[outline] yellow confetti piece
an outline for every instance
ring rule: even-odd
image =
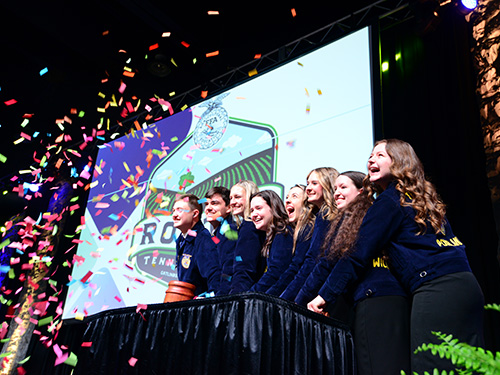
[[[130,173],[130,169],[125,161],[123,163],[124,167],[128,173],[129,171]]]
[[[322,95],[322,90],[320,89],[317,90],[318,95]]]
[[[78,320],[83,321],[85,316],[84,315],[83,313],[76,313],[75,315],[75,319]]]
[[[251,77],[258,74],[257,69],[254,69],[248,72],[248,76]]]

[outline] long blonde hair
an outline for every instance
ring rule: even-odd
[[[440,232],[445,221],[446,207],[438,195],[435,186],[426,178],[422,164],[411,145],[398,139],[384,139],[376,142],[375,146],[385,143],[386,151],[391,158],[392,162],[390,169],[393,179],[396,183],[396,188],[400,193],[400,204],[403,206],[411,206],[415,211],[415,221],[419,228],[419,235],[424,233],[427,229],[427,221],[429,222],[436,233]]]
[[[314,171],[317,174],[319,182],[322,188],[323,192],[323,197],[324,201],[321,207],[320,206],[320,211],[324,218],[330,221],[336,216],[337,211],[337,207],[334,198],[334,187],[335,181],[339,174],[339,173],[335,168],[331,167],[321,167],[312,170],[308,175],[307,180]]]
[[[310,171],[306,179],[315,171],[318,176],[318,180],[323,190],[324,204],[319,208],[308,201],[307,194],[304,194],[303,208],[296,225],[294,233],[294,240],[293,253],[295,250],[299,236],[305,241],[311,238],[315,222],[316,214],[320,211],[323,216],[328,220],[332,221],[338,211],[333,197],[335,180],[339,174],[335,168],[329,167],[320,167]],[[305,235],[302,237],[302,232]]]
[[[243,220],[251,221],[250,216],[250,200],[251,196],[259,191],[258,187],[254,181],[248,180],[241,180],[236,183],[232,186],[239,186],[244,190],[245,194],[245,206],[243,214],[243,218],[238,215],[235,215],[234,218],[236,222],[238,227],[240,226]]]

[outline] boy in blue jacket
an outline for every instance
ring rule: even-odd
[[[237,228],[231,215],[230,198],[230,190],[221,186],[215,186],[208,191],[205,195],[206,200],[205,207],[205,213],[207,220],[211,225],[213,229],[212,238],[217,248],[221,270],[221,277],[218,295],[229,294],[231,286],[231,280],[233,273],[233,267],[234,251],[236,244]]]
[[[174,204],[173,211],[173,215],[174,227],[180,230],[181,234],[176,241],[176,263],[178,280],[196,285],[195,295],[207,292],[217,293],[220,282],[220,266],[216,246],[209,232],[203,225],[200,220],[202,211],[202,207],[199,202],[199,198],[192,194],[185,194],[177,198]]]

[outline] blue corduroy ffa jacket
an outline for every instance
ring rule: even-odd
[[[298,272],[293,279],[280,296],[282,298],[292,301],[294,301],[299,291],[304,284],[307,278],[314,268],[319,258],[323,241],[329,229],[330,221],[323,217],[321,211],[316,214],[314,227],[309,249],[308,250],[304,261]]]
[[[233,274],[230,293],[231,294],[246,292],[259,280],[262,275],[263,269],[260,265],[261,259],[261,251],[266,235],[264,231],[257,230],[252,221],[243,220],[238,230],[238,237],[234,254]]]
[[[217,294],[222,295],[229,294],[231,287],[231,282],[233,274],[234,254],[237,241],[231,236],[237,232],[237,228],[231,215],[227,216],[215,231],[215,235],[217,244],[216,244],[221,270],[221,277],[219,289]],[[230,231],[232,235],[228,235]]]
[[[279,277],[286,271],[292,259],[293,239],[293,230],[289,227],[287,232],[280,232],[276,234],[271,245],[268,258],[262,256],[262,264],[265,268],[265,271],[261,278],[253,285],[250,291],[261,292],[265,292],[278,281]]]
[[[400,205],[400,194],[395,187],[395,183],[391,183],[379,196],[368,210],[359,231],[359,237],[355,251],[348,257],[343,258],[338,261],[319,293],[327,302],[333,302],[338,295],[343,293],[366,272],[371,261],[381,255],[381,249],[387,249],[391,265],[391,269],[406,291],[412,293],[423,283],[447,274],[471,270],[466,255],[464,246],[452,232],[451,227],[446,220],[440,233],[436,234],[429,223],[426,232],[421,235],[417,234],[419,229],[415,221],[415,211],[410,207]]]
[[[220,281],[220,267],[219,260],[215,243],[212,239],[209,231],[205,228],[200,221],[193,226],[192,231],[196,233],[196,236],[190,235],[189,231],[184,240],[182,235],[176,240],[176,257],[177,275],[179,280],[196,285],[195,296],[205,292],[217,292]]]

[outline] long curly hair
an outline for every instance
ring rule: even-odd
[[[250,202],[256,197],[262,198],[270,208],[273,217],[266,231],[266,238],[263,245],[261,253],[264,257],[268,257],[271,245],[277,233],[289,233],[288,224],[289,226],[289,218],[284,203],[278,194],[271,190],[263,190],[251,195]]]
[[[412,207],[415,211],[415,221],[419,228],[419,235],[426,233],[428,222],[436,233],[440,232],[445,221],[446,209],[445,205],[438,195],[435,186],[426,178],[422,164],[411,145],[398,139],[384,139],[376,142],[375,146],[385,143],[386,151],[391,158],[392,162],[390,169],[396,189],[400,192],[400,205]],[[380,189],[376,185],[374,191],[380,192]]]
[[[332,222],[330,226],[322,246],[322,256],[326,256],[329,260],[338,259],[345,256],[355,250],[355,245],[358,235],[358,230],[367,211],[372,204],[374,199],[369,190],[365,189],[365,173],[354,171],[348,171],[340,174],[349,178],[358,190],[363,189],[346,207],[342,209]]]

